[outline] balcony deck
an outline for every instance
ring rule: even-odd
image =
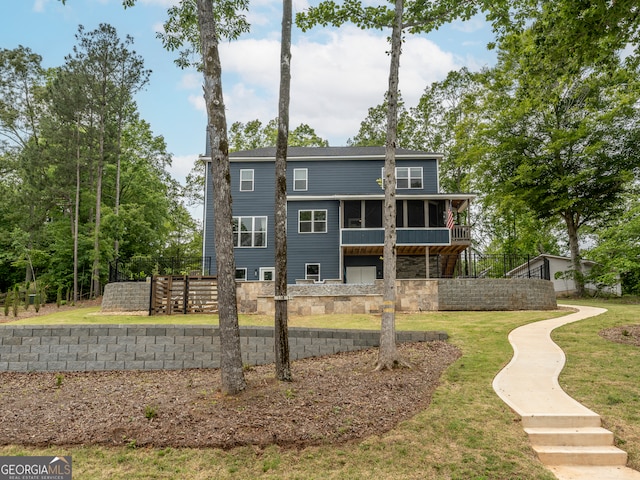
[[[413,228],[397,228],[397,255],[424,255],[428,247],[431,254],[456,254],[466,249],[471,243],[470,226],[455,225],[451,230],[447,227]],[[381,255],[384,247],[384,229],[362,229],[358,228],[350,229],[341,229],[341,245],[345,254],[350,255]]]

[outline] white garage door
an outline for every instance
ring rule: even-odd
[[[376,266],[353,266],[351,267],[346,267],[346,283],[353,284],[371,284],[375,283],[376,277]]]

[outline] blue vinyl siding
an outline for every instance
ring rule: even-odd
[[[247,268],[247,280],[258,280],[260,267],[275,267],[274,230],[274,202],[275,168],[273,163],[255,162],[244,162],[242,163],[231,163],[231,187],[233,206],[233,216],[249,216],[253,217],[262,216],[267,216],[267,246],[251,248],[234,248],[236,268]],[[206,233],[204,254],[213,258],[212,262],[215,266],[215,249],[213,209],[213,192],[212,183],[209,179],[206,186],[207,196],[206,201],[209,203],[205,209],[205,229]],[[240,169],[254,169],[254,191],[240,191]]]
[[[341,279],[340,264],[340,202],[336,200],[317,200],[317,197],[327,197],[351,195],[383,195],[383,191],[376,181],[381,178],[384,159],[350,159],[346,160],[324,159],[301,160],[297,159],[288,161],[287,172],[288,196],[297,198],[315,197],[310,201],[297,200],[288,202],[287,220],[288,236],[288,284],[305,277],[305,264],[318,262],[321,266],[321,279]],[[233,216],[267,216],[267,247],[234,248],[236,268],[246,268],[248,281],[258,280],[260,268],[275,267],[274,232],[274,203],[275,165],[273,161],[256,161],[246,157],[241,161],[231,160],[231,188],[233,204]],[[401,159],[397,161],[397,167],[423,167],[423,189],[402,189],[397,192],[402,195],[427,195],[438,194],[437,167],[438,161],[434,158],[417,160]],[[212,270],[208,273],[216,275],[213,189],[207,166],[204,224],[204,257],[211,257]],[[327,233],[298,233],[298,210],[327,210]],[[398,244],[445,244],[449,242],[449,233],[447,229],[417,233],[398,230]],[[364,236],[361,240],[349,237],[349,244],[383,244],[383,231],[350,231],[345,235]],[[308,170],[308,183],[306,191],[293,191],[293,170],[302,168]],[[240,191],[240,169],[254,171],[254,191]]]
[[[383,160],[353,160],[331,161],[297,161],[290,162],[287,174],[288,195],[305,196],[312,196],[343,195],[347,194],[356,195],[379,195],[384,193],[376,181],[382,177]],[[423,189],[403,189],[398,191],[399,194],[412,194],[421,195],[438,193],[437,188],[437,160],[398,160],[397,167],[423,167]],[[308,169],[308,187],[306,191],[293,191],[293,169],[304,168]]]
[[[450,231],[446,228],[438,229],[397,229],[397,245],[448,245],[450,242]],[[384,245],[384,229],[348,229],[342,231],[342,240],[344,245]]]
[[[305,279],[305,263],[321,263],[321,279],[335,279],[340,278],[339,265],[340,254],[339,241],[339,201],[289,201],[288,206],[287,218],[288,240],[287,245],[288,267],[288,283],[295,283],[295,279]],[[298,233],[298,214],[299,210],[327,210],[327,233]]]
[[[321,263],[321,279],[332,279],[339,278],[339,201],[288,202],[287,218],[288,239],[287,243],[288,265],[288,283],[295,283],[295,279],[304,279],[306,263]],[[274,193],[275,177],[274,164],[270,162],[244,162],[231,164],[233,216],[267,216],[267,248],[234,248],[236,268],[247,268],[247,280],[257,280],[256,271],[263,267],[275,267],[274,232]],[[298,212],[300,210],[327,210],[327,233],[298,233]],[[211,256],[215,266],[215,253],[213,229],[212,186],[210,181],[207,181],[207,197],[209,205],[206,209],[205,221],[206,225],[205,256]],[[241,169],[255,169],[254,192],[239,192],[239,170]]]

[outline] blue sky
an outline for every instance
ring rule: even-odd
[[[41,55],[45,68],[62,65],[76,43],[75,35],[80,24],[89,32],[102,23],[114,25],[121,39],[130,34],[134,39],[133,49],[144,58],[145,67],[152,70],[150,83],[136,98],[142,118],[149,122],[155,135],[163,135],[174,158],[171,172],[176,179],[183,181],[194,161],[204,150],[204,133],[206,121],[200,74],[191,70],[180,70],[173,62],[175,55],[164,50],[156,36],[167,16],[166,9],[178,0],[138,0],[136,7],[124,10],[120,0],[68,0],[65,6],[57,0],[12,0],[4,2],[0,30],[0,48],[12,49],[22,45]],[[290,122],[292,128],[306,122],[333,146],[344,145],[347,139],[355,135],[369,108],[381,103],[388,82],[387,32],[362,31],[350,25],[339,29],[319,28],[303,33],[296,29],[293,34],[292,82]],[[281,11],[279,0],[253,0],[248,15],[253,30],[235,42],[226,42],[221,45],[223,84],[228,123],[258,119],[265,123],[276,116],[279,78],[279,46]],[[490,26],[477,18],[465,23],[457,22],[428,35],[407,37],[401,61],[400,86],[406,106],[414,106],[427,85],[445,78],[447,72],[466,66],[473,70],[495,63],[495,53],[486,50],[486,44],[493,38]],[[294,12],[308,7],[307,0],[294,0]]]

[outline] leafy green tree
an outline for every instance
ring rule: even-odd
[[[390,40],[391,46],[390,56],[389,85],[386,95],[387,106],[385,148],[384,185],[385,195],[383,220],[384,228],[384,267],[383,307],[379,356],[376,369],[395,368],[400,362],[396,349],[395,328],[396,239],[395,220],[396,211],[395,188],[395,152],[398,140],[399,70],[402,39],[403,31],[413,34],[429,32],[456,19],[468,19],[481,10],[491,8],[493,13],[491,19],[497,22],[509,8],[506,2],[468,1],[444,0],[428,3],[412,0],[395,0],[393,8],[385,6],[365,6],[360,0],[345,0],[342,5],[338,5],[332,0],[325,0],[316,7],[311,7],[307,12],[297,14],[296,21],[304,31],[316,25],[330,25],[338,26],[350,22],[362,28],[391,30]]]
[[[620,205],[621,197],[638,166],[636,155],[640,138],[637,131],[639,89],[638,72],[633,68],[611,62],[604,70],[588,64],[578,70],[573,62],[566,70],[561,64],[536,62],[533,71],[529,68],[533,62],[528,53],[538,60],[533,29],[506,41],[492,83],[493,93],[486,98],[486,108],[493,108],[493,123],[487,126],[487,141],[490,146],[486,160],[486,191],[504,199],[517,197],[541,220],[558,219],[564,223],[579,293],[583,293],[584,283],[580,251],[580,230],[587,225],[599,225]]]
[[[595,283],[611,286],[621,281],[623,294],[640,295],[640,244],[638,240],[640,236],[640,202],[636,191],[626,196],[626,207],[620,215],[612,216],[607,227],[599,229],[595,232],[597,237],[597,245],[589,251],[589,258],[597,262],[592,271]]]
[[[2,174],[3,193],[2,206],[7,210],[0,221],[0,232],[4,231],[5,246],[10,249],[11,245],[6,240],[16,227],[27,233],[30,239],[27,243],[32,244],[39,228],[46,218],[46,209],[41,200],[41,191],[48,188],[44,179],[48,164],[42,153],[42,142],[40,136],[40,123],[44,110],[42,101],[43,89],[46,73],[41,64],[42,58],[27,48],[21,46],[13,50],[1,49],[0,54],[0,170]],[[26,268],[24,280],[28,281],[32,280],[32,271]]]
[[[216,235],[216,256],[219,293],[219,306],[221,354],[221,370],[222,388],[225,393],[235,394],[245,389],[246,385],[242,368],[236,298],[235,275],[235,261],[233,253],[233,244],[228,132],[222,87],[222,69],[219,52],[219,41],[221,37],[236,38],[249,28],[243,13],[248,7],[246,0],[233,0],[220,2],[215,5],[207,0],[182,0],[177,6],[169,8],[169,19],[164,26],[164,33],[160,34],[166,49],[180,52],[176,63],[181,66],[196,64],[204,73],[204,94],[208,117],[207,131],[210,145],[212,177],[214,182],[215,204],[214,220]],[[132,6],[136,0],[123,0],[124,6]]]
[[[101,291],[100,270],[100,233],[102,214],[103,175],[106,165],[110,162],[116,164],[116,190],[115,211],[117,216],[119,208],[120,153],[121,134],[125,117],[131,110],[132,97],[148,80],[149,72],[143,69],[143,60],[130,49],[133,39],[129,36],[122,42],[113,26],[102,24],[95,30],[87,33],[81,25],[77,35],[78,45],[74,47],[74,53],[66,58],[66,69],[84,78],[87,86],[85,90],[96,126],[97,144],[95,183],[96,187],[93,276],[92,295],[99,295]],[[113,136],[109,130],[116,131]],[[116,240],[115,249],[119,248]]]
[[[256,119],[246,123],[234,122],[229,129],[229,137],[230,151],[248,150],[266,147],[275,147],[277,135],[277,119],[272,119],[264,126],[260,120]],[[183,194],[189,205],[201,205],[204,201],[204,172],[205,166],[204,162],[197,160],[187,176]],[[313,128],[305,124],[300,124],[294,130],[289,132],[288,142],[289,146],[320,147],[329,146],[329,142],[318,135]]]
[[[352,146],[384,146],[386,139],[386,126],[387,118],[388,104],[386,101],[381,104],[368,109],[367,117],[362,121],[358,132],[354,137],[347,140],[347,145]],[[397,133],[398,137],[397,142],[399,147],[405,148],[409,148],[408,131],[409,129],[405,127],[411,120],[409,111],[405,108],[404,103],[399,92],[398,99],[398,122]]]
[[[278,117],[271,120],[264,126],[260,120],[256,119],[245,123],[239,122],[234,122],[229,129],[230,147],[230,151],[248,150],[269,147],[276,147],[278,131]],[[328,141],[318,136],[314,129],[306,124],[300,124],[293,130],[288,133],[288,146],[315,147],[325,147],[329,145]]]

